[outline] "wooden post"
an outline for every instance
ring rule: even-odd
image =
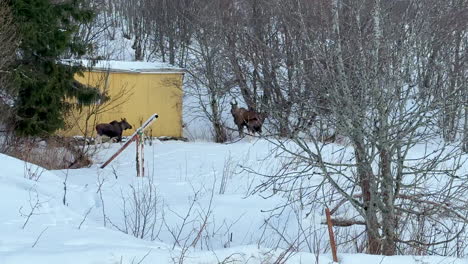
[[[136,163],[137,177],[144,177],[145,173],[144,172],[144,136],[142,133],[138,133],[135,138],[136,140]]]
[[[135,138],[136,144],[136,165],[137,177],[141,176],[140,175],[140,164],[139,151],[140,145],[139,147],[140,143],[139,136],[138,133]]]
[[[145,144],[144,139],[144,135],[143,138],[141,142],[141,174],[143,178],[145,176],[144,161],[144,146]]]
[[[331,216],[329,208],[326,208],[325,211],[328,229],[330,241],[330,244],[332,253],[333,261],[337,263],[338,263],[337,252],[336,244],[335,240],[334,235],[332,224]]]
[[[140,177],[144,177],[144,136],[143,131],[139,130],[141,131],[136,135],[136,159],[137,173],[137,177],[142,176]]]

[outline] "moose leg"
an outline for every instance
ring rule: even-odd
[[[97,135],[95,139],[95,147],[96,149],[102,145],[102,137],[101,135]]]
[[[122,141],[122,135],[120,134],[117,138],[117,142],[121,143]]]
[[[252,142],[253,138],[255,135],[255,133],[253,129],[252,131],[249,127],[248,131],[248,135],[247,138],[248,136],[248,141],[249,143]]]
[[[243,125],[238,125],[239,137],[242,138],[244,137],[243,129]]]
[[[109,137],[109,140],[107,141],[108,143],[106,148],[109,149],[112,145],[113,141],[114,143],[115,138]]]

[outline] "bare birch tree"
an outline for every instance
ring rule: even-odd
[[[187,63],[189,75],[188,81],[186,81],[189,96],[196,98],[198,106],[213,126],[213,137],[215,142],[221,143],[226,142],[228,138],[226,130],[226,126],[222,115],[230,88],[229,81],[229,74],[223,51],[223,44],[220,37],[223,29],[221,25],[222,9],[218,7],[213,8],[218,1],[213,1],[207,0],[201,5],[196,16],[197,18],[191,22],[195,25],[192,40],[194,45],[189,48],[189,54],[191,58]]]

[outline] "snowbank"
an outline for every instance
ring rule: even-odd
[[[278,157],[269,156],[272,145],[262,140],[251,143],[244,140],[233,144],[158,142],[146,147],[145,155],[147,174],[146,178],[135,178],[135,148],[128,148],[109,166],[102,170],[97,167],[121,146],[117,143],[99,151],[93,167],[73,170],[49,171],[31,164],[0,154],[0,192],[3,198],[0,202],[0,264],[23,263],[47,264],[64,263],[177,263],[183,258],[183,263],[272,263],[283,255],[288,263],[332,263],[330,255],[304,253],[285,254],[282,250],[273,251],[269,250],[276,242],[273,231],[264,226],[265,220],[272,215],[267,211],[277,205],[280,198],[265,199],[257,195],[247,196],[259,178],[241,168],[252,167],[267,172],[279,164]],[[340,264],[389,264],[444,263],[467,264],[468,260],[442,257],[397,256],[388,257],[359,254],[339,254]],[[155,200],[151,216],[154,221],[154,233],[147,233],[144,240],[134,237],[131,228],[127,230],[128,234],[119,231],[132,224],[125,216],[135,216],[134,197],[141,199],[148,198],[150,192]],[[285,228],[283,235],[287,238],[294,238],[295,222],[286,222],[293,213],[286,210],[285,216],[279,216],[274,220]],[[318,214],[307,219],[319,230],[325,230],[320,223],[322,216]],[[34,172],[40,172],[40,176],[29,177]],[[202,225],[203,231],[198,233]]]

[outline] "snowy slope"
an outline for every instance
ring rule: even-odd
[[[258,195],[247,195],[259,181],[258,177],[241,168],[251,167],[264,172],[273,171],[280,159],[269,155],[272,145],[262,140],[254,142],[242,141],[232,144],[166,142],[147,145],[145,154],[147,178],[135,178],[135,147],[128,148],[104,170],[97,167],[121,146],[113,143],[110,148],[101,149],[95,158],[96,164],[91,167],[76,170],[48,171],[4,155],[0,155],[0,191],[3,195],[0,204],[2,211],[0,215],[0,263],[140,263],[221,263],[272,263],[279,258],[282,252],[267,250],[275,246],[277,234],[263,224],[272,215],[267,211],[280,203],[279,198],[264,199]],[[152,193],[155,202],[151,217],[155,223],[153,232],[146,233],[145,239],[134,238],[131,228],[134,212],[132,190],[137,190],[139,201],[144,201],[144,194]],[[339,254],[340,263],[401,263],[405,264],[422,263],[468,263],[465,259],[401,256],[387,257],[358,254]],[[297,253],[287,257],[287,263],[317,263],[315,254]],[[309,220],[320,232],[325,231],[320,222],[323,216],[318,213]],[[296,225],[289,221],[285,228],[284,236],[294,238]],[[331,256],[327,253],[318,255],[319,263],[331,263]],[[287,223],[289,213],[274,219],[279,225]],[[224,174],[227,178],[224,192],[220,192]],[[64,186],[66,186],[65,205],[64,201]],[[128,234],[118,231],[127,229]]]
[[[72,260],[72,263],[91,263],[99,260],[103,263],[114,263],[120,261],[120,257],[137,257],[144,254],[151,249],[162,257],[168,256],[167,251],[159,250],[165,246],[158,243],[151,243],[136,239],[116,231],[104,228],[100,224],[89,221],[79,229],[78,228],[83,218],[82,212],[72,210],[72,208],[64,206],[62,201],[63,193],[63,181],[53,173],[41,168],[42,173],[38,182],[24,178],[25,167],[36,169],[38,168],[17,159],[0,154],[0,164],[2,171],[0,175],[0,192],[3,198],[0,203],[2,210],[0,217],[0,263],[61,263]],[[27,217],[31,214],[27,223]],[[119,253],[125,251],[124,255]]]

